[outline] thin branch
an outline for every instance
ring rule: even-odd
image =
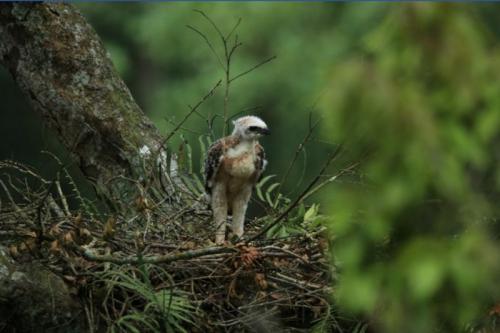
[[[238,27],[242,21],[242,18],[240,17],[237,22],[233,28],[228,34],[225,38],[227,40],[229,40],[231,36]]]
[[[273,56],[269,58],[262,61],[251,68],[237,75],[229,80],[230,83],[243,76],[255,70],[265,64],[277,58],[277,56]]]
[[[231,58],[233,54],[237,49],[239,47],[243,45],[242,43],[237,41],[237,39],[235,39],[235,42],[233,46],[229,52],[228,53],[228,58]]]
[[[191,107],[191,110],[185,116],[182,121],[177,124],[177,125],[169,134],[163,141],[161,145],[163,147],[170,139],[182,126],[195,111],[209,98],[214,94],[216,90],[220,85],[222,81],[223,80],[219,80],[216,84],[194,107]]]
[[[192,134],[198,135],[202,135],[205,133],[197,131],[186,127],[182,126],[178,129]],[[171,119],[167,118],[164,118],[165,121],[169,124],[175,126],[177,126],[176,122]],[[195,114],[198,114],[196,111]],[[205,119],[204,117],[203,119]]]
[[[225,40],[225,38],[224,36],[218,27],[212,19],[202,11],[197,9],[194,9],[194,11],[198,13],[204,17],[214,28],[222,39]]]
[[[316,284],[311,282],[295,279],[278,272],[275,277],[271,275],[267,276],[271,279],[274,279],[287,283],[291,284],[296,287],[304,290],[308,291],[310,290],[306,288],[310,288],[318,290],[331,290],[331,288],[327,286],[321,285]]]
[[[298,145],[293,158],[291,162],[288,166],[286,171],[280,181],[280,184],[277,190],[277,193],[281,193],[281,189],[286,179],[288,179],[289,174],[298,159],[299,156],[301,152],[305,147],[306,144],[310,139],[316,127],[319,125],[320,120],[319,118],[316,122],[312,123],[312,112],[310,112],[309,115],[309,122],[308,131],[307,133],[300,144]]]
[[[212,44],[210,42],[207,36],[197,29],[192,26],[188,25],[186,25],[186,27],[192,30],[201,36],[205,41],[214,55],[215,55],[219,63],[224,70],[226,70],[225,66]]]
[[[340,172],[333,176],[329,177],[306,194],[303,199],[304,200],[311,196],[325,186],[332,182],[336,180],[345,174],[353,170],[358,166],[359,166],[360,162],[356,162],[346,168],[342,169]]]

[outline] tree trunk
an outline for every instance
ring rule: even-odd
[[[86,332],[85,315],[81,305],[76,300],[71,291],[61,278],[37,262],[27,263],[20,265],[11,260],[6,248],[0,246],[0,331],[5,332]]]
[[[18,85],[30,101],[34,109],[41,113],[44,124],[54,130],[60,140],[78,164],[86,177],[94,183],[99,193],[110,199],[119,195],[122,203],[127,203],[137,195],[136,186],[131,180],[140,180],[156,166],[158,155],[163,163],[162,138],[156,128],[140,109],[116,71],[102,43],[93,29],[73,6],[66,4],[48,4],[2,3],[0,7],[0,63],[7,68]],[[0,251],[0,330],[23,332],[51,331],[62,332],[70,330],[74,332],[85,331],[83,310],[61,278],[36,262],[23,265],[8,261],[6,251]]]
[[[56,132],[60,140],[78,163],[85,176],[93,182],[105,194],[129,192],[131,185],[125,178],[139,179],[145,174],[144,165],[155,165],[144,161],[153,160],[161,150],[161,136],[155,127],[139,108],[111,62],[108,55],[95,31],[75,8],[68,4],[41,4],[6,3],[0,5],[0,61],[9,71],[34,108],[41,113],[44,123]]]

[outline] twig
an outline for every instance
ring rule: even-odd
[[[300,144],[298,145],[293,158],[291,162],[288,166],[286,171],[280,181],[280,185],[278,186],[277,193],[281,193],[281,189],[286,179],[287,179],[301,152],[305,147],[306,144],[309,140],[313,133],[315,129],[318,125],[320,121],[320,119],[319,118],[316,122],[312,123],[312,112],[310,112],[309,115],[309,122],[308,131],[307,133]]]
[[[308,291],[310,290],[306,288],[310,288],[318,290],[331,290],[331,288],[326,286],[320,285],[306,281],[298,280],[280,273],[276,273],[276,276],[269,275],[268,277],[272,280],[275,280],[287,283],[304,290]]]
[[[218,27],[212,19],[202,11],[197,9],[192,10],[198,13],[204,17],[214,28],[218,34],[222,39],[225,39],[224,35],[222,33]],[[240,19],[241,21],[241,18]]]
[[[251,68],[237,75],[229,80],[229,84],[230,83],[243,76],[247,74],[248,74],[254,70],[255,70],[261,66],[277,58],[277,56],[273,56],[269,58],[262,61]]]
[[[56,182],[56,187],[60,198],[65,212],[67,216],[70,216],[71,214],[70,212],[68,203],[65,196],[64,196],[59,179]]]
[[[164,146],[179,129],[198,108],[209,98],[214,94],[216,90],[220,85],[222,81],[223,80],[219,80],[211,90],[193,107],[190,107],[191,111],[186,114],[182,121],[177,124],[177,125],[162,142],[161,147],[165,147]]]
[[[230,40],[229,39],[231,36],[236,30],[242,21],[242,18],[240,17],[237,22],[233,28],[228,34],[225,38],[226,40]]]
[[[312,195],[318,191],[325,186],[341,177],[343,175],[351,171],[357,167],[360,163],[361,162],[356,162],[346,168],[342,169],[340,172],[333,176],[329,177],[306,194],[303,199],[304,200]]]
[[[189,25],[186,26],[186,27],[192,30],[201,36],[205,41],[214,55],[215,55],[219,63],[224,70],[225,70],[225,68],[224,64],[217,53],[212,45],[209,40],[207,36],[197,29]]]

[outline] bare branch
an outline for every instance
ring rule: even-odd
[[[227,40],[229,40],[231,36],[236,30],[242,21],[242,18],[240,17],[237,22],[233,28],[228,34],[225,38]]]
[[[86,259],[96,262],[108,262],[118,264],[149,264],[170,263],[175,261],[192,259],[195,258],[209,255],[225,253],[238,253],[236,249],[228,247],[210,247],[187,251],[175,254],[139,257],[135,256],[121,257],[110,255],[99,255],[88,249],[81,247],[78,249]]]
[[[280,184],[277,190],[277,193],[280,193],[282,188],[283,184],[288,177],[300,154],[302,150],[304,150],[306,144],[310,139],[315,129],[318,125],[320,121],[320,119],[319,119],[313,123],[312,122],[312,112],[310,112],[309,117],[309,124],[308,131],[301,143],[298,145],[293,158],[291,162],[288,166],[286,171],[280,181]]]
[[[185,116],[169,134],[162,142],[162,146],[164,146],[171,138],[181,127],[198,108],[209,98],[214,94],[216,90],[220,85],[222,81],[223,80],[219,80],[211,90],[193,107],[191,107],[191,110]]]
[[[197,29],[192,26],[188,25],[186,25],[186,27],[192,30],[201,36],[205,41],[208,46],[212,52],[216,57],[223,70],[226,70],[225,66],[212,44],[210,42],[207,36]]]
[[[240,78],[245,75],[248,74],[253,71],[265,64],[277,58],[277,56],[273,56],[269,58],[264,60],[251,68],[237,75],[229,80],[229,82],[232,82],[239,78]]]
[[[194,9],[194,11],[198,13],[204,17],[214,28],[217,32],[221,39],[225,41],[226,40],[224,36],[218,27],[212,19],[202,11],[200,10]]]

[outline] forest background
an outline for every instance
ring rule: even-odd
[[[500,312],[495,306],[500,300],[500,229],[499,225],[500,173],[500,6],[495,4],[431,3],[379,4],[375,3],[293,3],[207,3],[146,3],[142,4],[77,4],[99,34],[113,61],[138,103],[164,134],[169,133],[189,110],[187,105],[196,103],[224,75],[217,61],[201,37],[186,25],[194,26],[214,40],[218,37],[194,9],[203,10],[226,32],[242,17],[237,36],[243,42],[232,63],[235,74],[273,56],[277,57],[230,86],[229,115],[252,114],[261,116],[271,128],[273,134],[263,141],[270,162],[267,172],[280,181],[285,175],[297,148],[309,130],[309,124],[320,121],[294,167],[283,181],[281,190],[290,195],[297,193],[316,175],[328,153],[342,143],[345,151],[334,164],[339,169],[353,162],[361,162],[357,171],[337,180],[311,198],[309,203],[318,202],[334,243],[332,253],[341,273],[333,296],[341,308],[379,323],[382,332],[430,332],[436,330],[450,332],[478,327]],[[32,165],[47,176],[58,167],[39,151],[48,150],[64,158],[65,152],[50,131],[45,129],[5,70],[0,67],[0,90],[3,98],[0,116],[0,159],[8,158]],[[223,97],[222,89],[203,104],[199,112],[205,116],[193,116],[169,145],[175,149],[185,140],[193,149],[195,172],[199,172],[202,156],[198,138],[208,132],[206,120],[222,113]],[[213,133],[219,137],[222,132],[221,119],[215,117]],[[262,214],[258,206],[252,205],[251,215]],[[86,186],[75,166],[72,173]],[[86,195],[93,196],[91,188],[87,185]]]

